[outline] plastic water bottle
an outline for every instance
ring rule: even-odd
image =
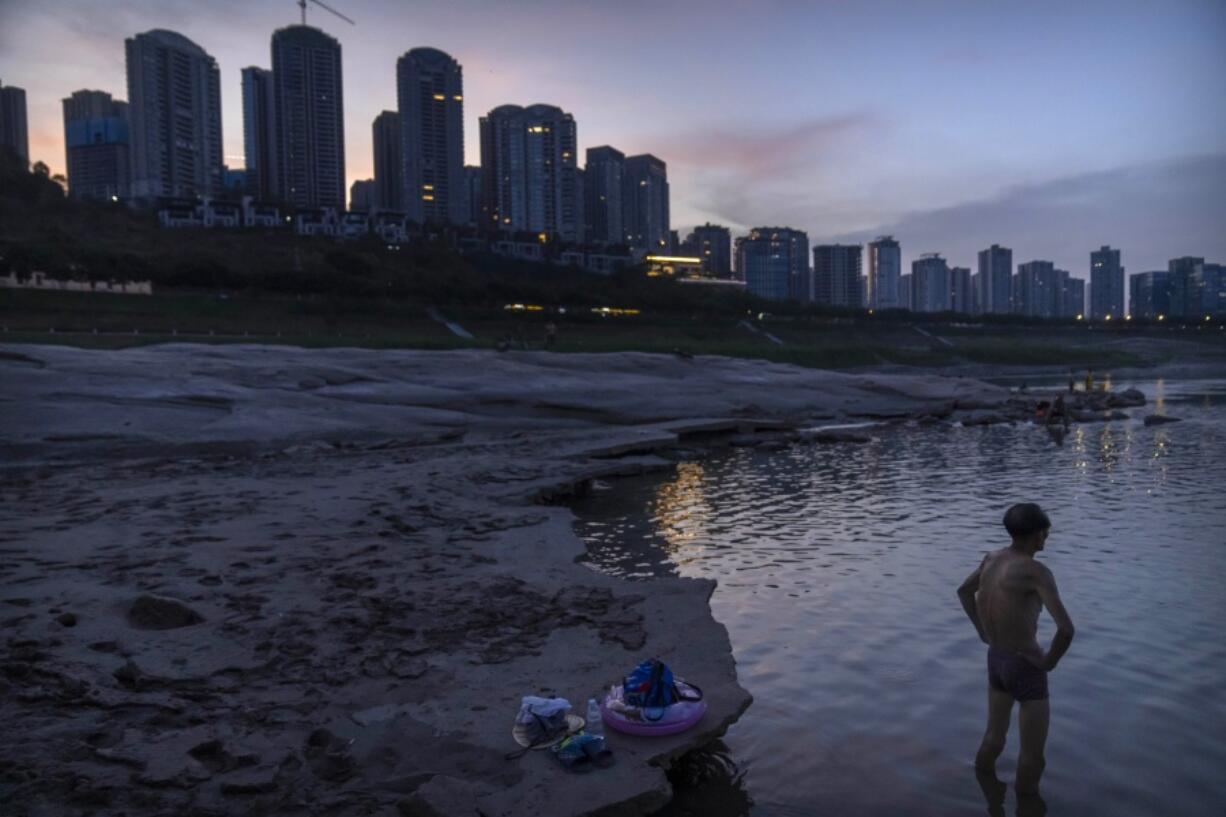
[[[590,735],[603,736],[604,732],[600,706],[595,698],[590,698],[587,705],[586,730]]]

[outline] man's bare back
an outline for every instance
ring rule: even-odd
[[[1037,587],[1048,569],[1031,557],[1019,553],[1010,546],[988,554],[980,565],[978,591],[974,600],[988,645],[1025,656],[1037,666],[1042,664],[1044,654],[1037,641],[1037,626],[1042,604]]]
[[[1033,558],[1036,551],[1042,550],[1047,534],[1045,529],[1023,543],[1019,542],[986,555],[980,565],[963,583],[958,592],[967,613],[985,643],[998,650],[1023,656],[1037,667],[1050,672],[1067,649],[1074,632],[1073,624],[1060,598],[1052,571]],[[1039,613],[1045,605],[1058,627],[1050,650],[1044,653],[1036,638]]]
[[[1053,670],[1071,643],[1075,629],[1058,593],[1052,572],[1033,557],[1044,548],[1050,529],[1050,520],[1037,505],[1026,503],[1013,506],[1005,515],[1004,523],[1013,540],[1011,546],[989,553],[958,589],[959,600],[982,640],[989,646],[987,661],[989,702],[988,725],[976,759],[976,768],[994,777],[995,760],[1003,750],[1014,702],[1020,703],[1019,726],[1021,737],[1017,783],[1018,793],[1035,794],[1045,764],[1044,753],[1049,718],[1047,673]],[[1044,652],[1036,638],[1039,613],[1045,605],[1058,628],[1048,651]]]

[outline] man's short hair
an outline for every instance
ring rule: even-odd
[[[1003,517],[1003,524],[1010,535],[1015,538],[1020,538],[1051,528],[1051,523],[1049,518],[1037,503],[1019,503],[1010,507]]]

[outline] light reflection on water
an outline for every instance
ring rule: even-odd
[[[717,578],[712,611],[729,629],[741,679],[756,701],[724,741],[754,805],[725,808],[723,814],[983,814],[989,810],[970,764],[984,720],[984,650],[956,600],[954,590],[987,549],[1007,544],[999,518],[1013,501],[1038,500],[1055,522],[1043,559],[1054,571],[1079,632],[1071,651],[1051,678],[1053,715],[1043,792],[1052,815],[1215,815],[1226,801],[1226,656],[1226,551],[1226,381],[1137,384],[1154,400],[1135,420],[1075,426],[1060,446],[1036,426],[877,428],[870,444],[800,447],[772,454],[736,449],[702,462],[682,463],[671,476],[629,480],[575,507],[593,568],[631,577],[671,574]],[[1182,423],[1145,427],[1138,418],[1153,410],[1184,418]],[[1002,778],[1012,781],[1017,746],[1015,732],[999,766]],[[1053,631],[1045,615],[1039,636],[1046,645]]]

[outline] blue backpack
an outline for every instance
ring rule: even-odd
[[[702,691],[695,685],[687,683],[685,692],[679,689],[670,668],[658,659],[653,658],[642,661],[623,681],[623,699],[626,704],[642,709],[645,718],[650,721],[658,720],[663,717],[665,708],[679,701],[698,701],[702,699]],[[653,718],[652,714],[653,710],[657,712]]]

